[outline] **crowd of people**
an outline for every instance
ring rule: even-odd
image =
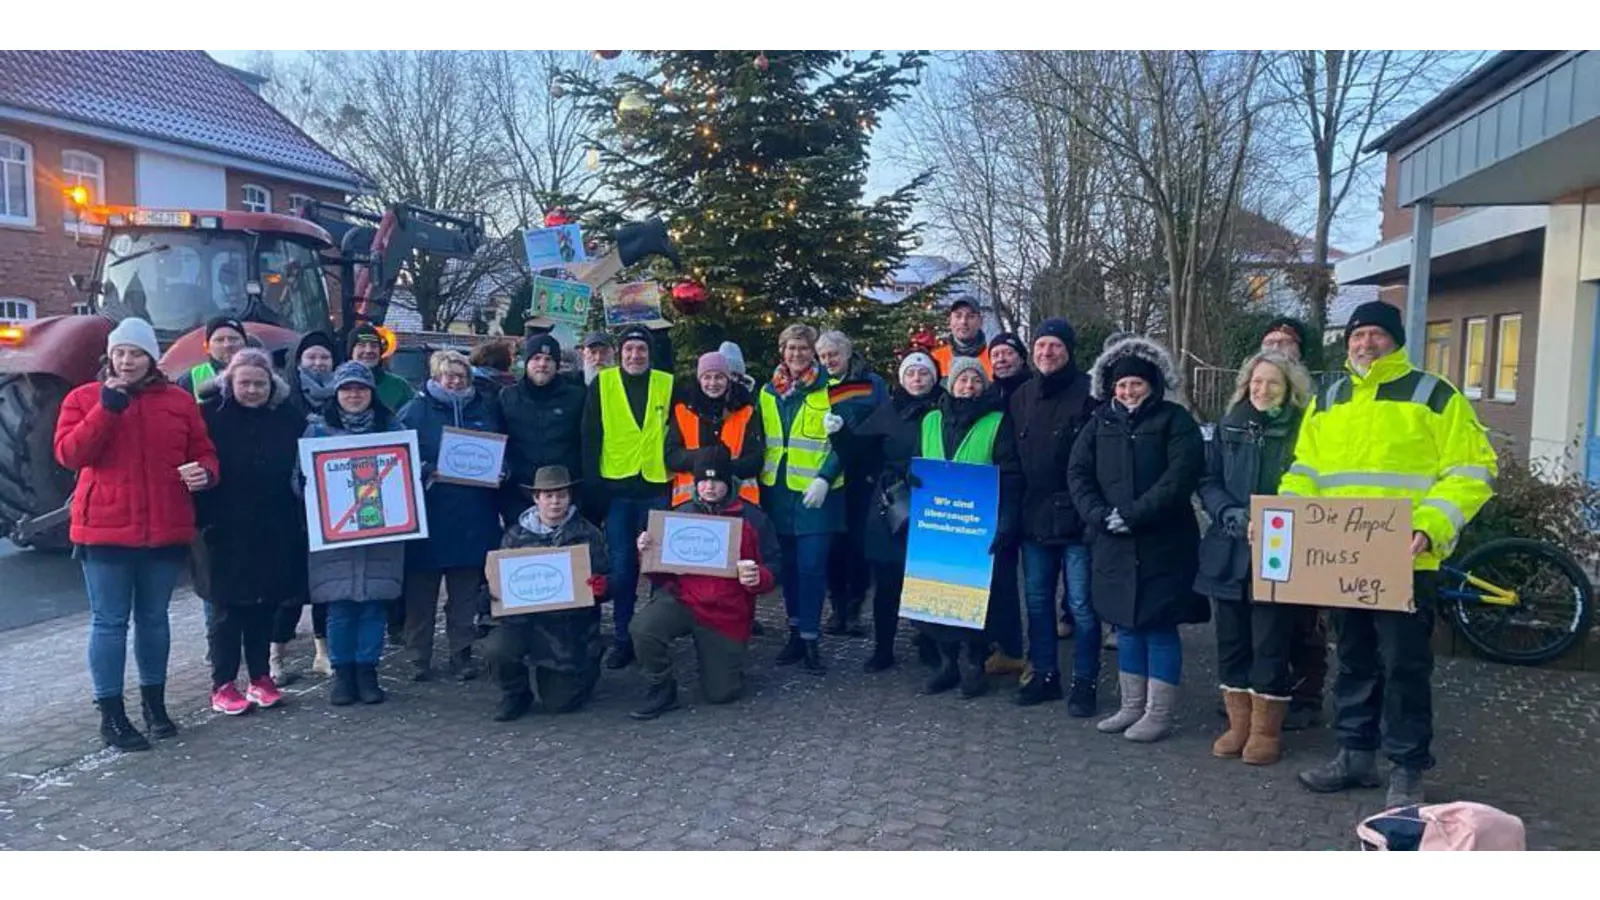
[[[433,354],[420,392],[386,370],[382,335],[370,326],[353,328],[342,348],[324,334],[307,334],[281,374],[232,318],[206,324],[207,360],[170,384],[155,364],[161,353],[149,323],[126,318],[110,333],[103,376],[66,397],[54,441],[59,461],[79,473],[70,526],[91,599],[90,667],[105,743],[128,751],[150,747],[123,707],[123,673],[130,620],[146,730],[157,739],[177,732],[165,708],[169,599],[187,559],[206,602],[214,710],[231,715],[281,704],[288,644],[307,604],[312,608],[316,672],[331,676],[333,705],[383,702],[378,669],[386,637],[402,645],[412,679],[432,679],[441,593],[448,675],[470,681],[484,664],[501,690],[495,720],[583,708],[606,670],[639,665],[647,692],[632,716],[650,720],[679,706],[671,644],[692,637],[705,701],[730,703],[743,693],[758,596],[780,592],[788,629],[775,663],[824,676],[823,635],[857,635],[871,595],[869,674],[895,668],[914,458],[995,467],[1000,487],[987,618],[981,630],[915,623],[912,642],[928,673],[923,692],[978,697],[1013,676],[1021,706],[1064,700],[1070,717],[1097,717],[1104,629],[1114,631],[1118,698],[1096,729],[1135,742],[1159,741],[1173,730],[1185,660],[1179,626],[1214,621],[1224,728],[1212,754],[1264,766],[1281,758],[1284,732],[1321,724],[1329,617],[1337,635],[1336,758],[1299,776],[1315,792],[1378,785],[1377,752],[1390,759],[1390,803],[1419,801],[1431,757],[1431,633],[1435,572],[1492,490],[1496,459],[1467,400],[1448,383],[1409,364],[1399,311],[1381,302],[1360,306],[1344,328],[1345,367],[1315,383],[1300,361],[1308,331],[1292,318],[1275,321],[1240,369],[1229,409],[1206,435],[1182,399],[1180,376],[1168,351],[1149,337],[1113,335],[1086,364],[1071,323],[1054,317],[1021,334],[984,335],[977,304],[958,298],[943,343],[906,348],[890,381],[871,369],[846,335],[797,322],[781,330],[771,375],[757,382],[734,343],[697,357],[692,378],[675,378],[663,336],[640,327],[586,336],[574,355],[549,333],[529,334],[516,361],[507,343]],[[1416,613],[1324,610],[1252,602],[1250,497],[1264,495],[1405,497],[1413,502]],[[416,431],[430,533],[426,539],[308,552],[297,449],[301,437]],[[485,556],[497,548],[587,546],[593,606],[485,622]],[[639,591],[649,512],[669,508],[739,520],[737,576],[648,574]],[[506,435],[506,464],[499,490],[435,480],[435,460],[445,426]],[[1064,677],[1059,639],[1071,637],[1070,677]],[[613,630],[604,638],[599,604],[611,605]]]

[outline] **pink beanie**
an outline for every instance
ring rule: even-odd
[[[727,359],[721,352],[713,351],[704,354],[699,357],[697,367],[697,376],[715,372],[719,372],[726,375],[730,374],[730,367]]]

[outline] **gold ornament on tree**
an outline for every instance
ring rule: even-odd
[[[629,90],[622,95],[618,102],[617,109],[618,122],[625,125],[640,121],[648,117],[651,111],[649,101],[638,90]]]

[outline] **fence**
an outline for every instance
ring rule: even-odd
[[[1225,368],[1210,366],[1197,366],[1192,370],[1189,388],[1190,399],[1193,407],[1192,411],[1197,419],[1204,423],[1218,422],[1227,409],[1235,387],[1238,372],[1237,368]],[[1343,373],[1333,372],[1311,372],[1311,382],[1314,393],[1318,385],[1327,383],[1330,378]]]

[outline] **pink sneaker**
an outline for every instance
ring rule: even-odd
[[[234,683],[228,683],[214,690],[212,696],[212,710],[231,716],[240,715],[249,711],[251,707],[250,701],[241,694]]]
[[[249,702],[261,708],[269,708],[277,705],[283,699],[270,674],[251,681],[245,695]]]

